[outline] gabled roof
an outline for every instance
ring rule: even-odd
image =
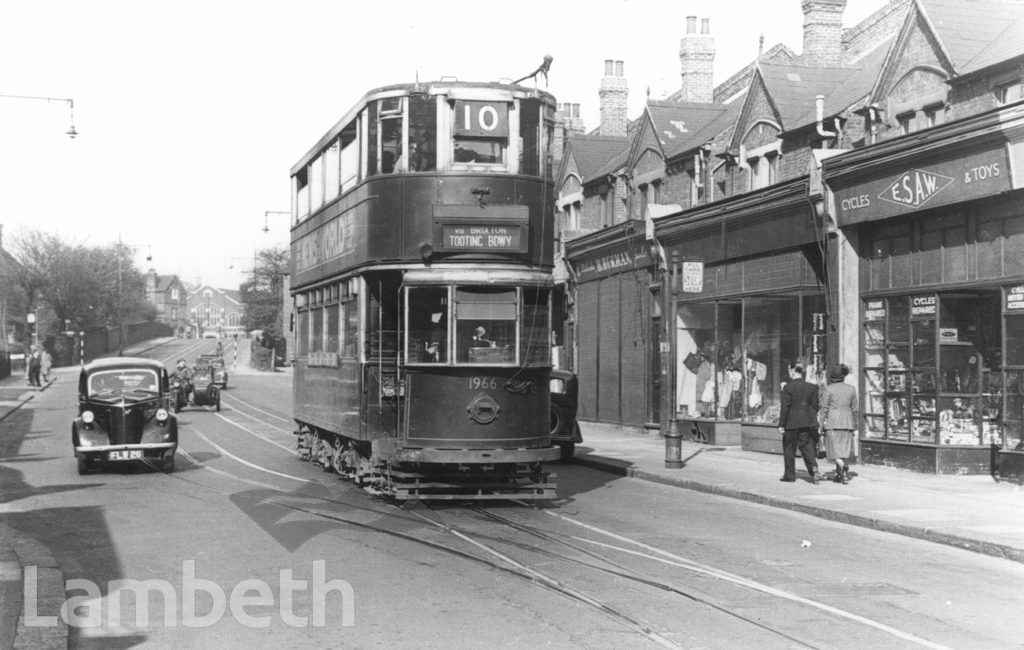
[[[761,63],[760,70],[768,93],[778,112],[783,131],[790,131],[806,124],[803,120],[805,115],[815,116],[815,96],[820,95],[828,96],[832,94],[858,72],[858,68],[818,67]],[[866,94],[869,86],[861,95]]]
[[[1019,17],[974,57],[959,71],[961,75],[969,74],[1012,59],[1024,56],[1024,16]]]
[[[662,146],[666,160],[680,153],[692,150],[710,141],[727,126],[723,121],[723,116],[733,112],[729,105],[698,103],[652,101],[647,103],[647,111],[655,128],[656,134]]]
[[[626,137],[583,135],[577,135],[569,138],[567,145],[566,157],[571,155],[575,161],[583,184],[614,171],[617,167],[606,172],[609,162],[622,154],[628,154],[631,139]]]
[[[156,283],[155,290],[161,293],[169,291],[172,286],[178,279],[177,275],[156,275]]]
[[[836,115],[854,106],[869,95],[879,74],[882,65],[895,38],[892,38],[861,59],[851,73],[845,79],[843,83],[833,89],[831,93],[817,93],[825,95],[824,106],[824,112],[825,116]],[[796,129],[816,122],[816,109],[814,105],[814,97],[811,97],[811,104],[801,116],[793,120],[793,124],[786,124],[786,130]]]
[[[236,303],[241,303],[241,293],[237,290],[221,289],[208,285],[203,285],[190,292],[189,297],[190,299],[198,296],[207,290],[217,293]]]
[[[1001,35],[1024,15],[1024,4],[1017,2],[1008,2],[996,0],[918,0],[918,4],[932,27],[949,57],[956,73],[962,74],[973,59],[993,45],[999,50],[1005,47],[1012,47],[1014,43],[1002,43]],[[1016,47],[1015,54],[1021,53],[1021,41],[1017,40]]]

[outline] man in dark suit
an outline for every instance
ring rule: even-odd
[[[818,396],[818,387],[805,381],[805,372],[802,366],[795,364],[790,367],[791,380],[784,385],[782,390],[779,429],[783,436],[784,474],[780,480],[786,482],[794,482],[796,453],[799,449],[812,482],[817,485],[820,481],[816,459],[815,439],[817,434],[819,401]]]

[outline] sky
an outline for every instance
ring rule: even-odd
[[[183,281],[233,290],[252,269],[256,250],[288,244],[289,216],[272,213],[290,210],[289,169],[367,90],[385,85],[454,76],[466,82],[522,77],[536,70],[547,53],[554,56],[546,88],[562,103],[579,103],[587,130],[598,127],[598,91],[606,59],[623,60],[629,91],[629,118],[639,116],[646,98],[659,99],[680,87],[678,50],[688,16],[707,17],[716,48],[714,83],[722,82],[756,57],[761,34],[765,49],[782,42],[798,53],[802,50],[801,0],[588,0],[584,2],[521,0],[505,5],[464,1],[233,0],[0,0],[0,94],[56,100],[0,98],[0,215],[5,249],[21,234],[34,229],[58,234],[68,242],[100,246],[119,241],[133,247],[139,269],[179,275]],[[843,26],[853,26],[885,4],[886,0],[848,0]],[[65,135],[73,120],[77,138]]]

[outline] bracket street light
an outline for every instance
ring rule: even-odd
[[[270,230],[268,223],[268,219],[269,215],[287,215],[290,217],[292,213],[289,211],[264,211],[265,219],[265,223],[262,229],[263,233],[268,233]]]
[[[0,98],[31,100],[40,100],[50,102],[65,102],[69,105],[70,115],[70,128],[65,133],[73,140],[78,134],[74,125],[74,100],[71,98],[58,98],[38,96],[30,96],[16,95],[0,94]]]

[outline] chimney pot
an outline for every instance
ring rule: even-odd
[[[691,34],[696,33],[696,16],[686,16],[686,33]]]
[[[701,22],[701,34],[710,34],[709,23],[709,18],[703,18]]]
[[[624,62],[620,60],[615,62],[615,76],[621,77],[624,76]]]
[[[613,76],[613,62],[610,58],[605,61],[605,76]]]

